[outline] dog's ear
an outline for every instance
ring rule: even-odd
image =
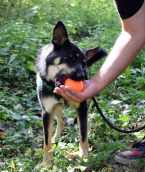
[[[89,67],[94,63],[104,57],[107,56],[107,52],[105,50],[98,46],[99,47],[95,47],[87,50],[83,50],[84,54],[85,53],[87,60],[87,66]]]
[[[67,40],[68,42],[68,38],[67,31],[64,25],[60,20],[56,25],[53,32],[53,37],[52,42],[56,48],[61,47]]]

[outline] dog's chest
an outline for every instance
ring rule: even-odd
[[[58,100],[54,97],[46,97],[41,99],[42,105],[46,108],[44,109],[48,112],[52,112],[57,106],[65,107],[63,106],[70,106],[74,108],[76,110],[79,108],[80,104],[78,103],[73,102],[63,98],[61,98]]]

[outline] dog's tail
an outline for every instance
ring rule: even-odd
[[[90,67],[91,65],[99,60],[104,57],[107,56],[107,52],[105,50],[98,46],[99,47],[95,47],[87,50],[83,50],[83,51],[86,55],[87,59],[87,67]]]

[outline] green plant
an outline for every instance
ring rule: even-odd
[[[103,0],[97,1],[93,0],[89,1],[69,1],[43,0],[45,1],[31,0],[28,1],[24,0],[1,0],[0,5],[0,99],[0,160],[6,164],[5,170],[10,171],[33,171],[35,167],[40,171],[66,171],[83,170],[88,169],[92,171],[109,171],[114,170],[114,156],[118,150],[122,151],[127,149],[134,140],[137,140],[144,136],[144,131],[128,135],[117,132],[111,129],[102,119],[95,108],[91,99],[88,101],[90,106],[88,118],[91,129],[89,137],[89,156],[83,159],[78,156],[71,157],[66,154],[78,151],[79,147],[79,136],[78,127],[76,124],[76,113],[71,107],[63,109],[65,125],[62,136],[53,140],[53,144],[54,166],[45,167],[41,165],[43,154],[42,146],[43,142],[43,129],[40,115],[41,109],[37,99],[36,90],[36,79],[34,65],[37,52],[42,47],[51,42],[54,25],[60,20],[63,21],[67,28],[70,40],[75,42],[81,49],[86,49],[100,45],[109,52],[121,31],[121,27],[118,15],[112,2]],[[144,89],[145,77],[145,58],[144,60],[145,48],[143,50],[127,70],[113,83],[96,96],[96,98],[103,112],[111,122],[121,128],[130,129],[138,127],[144,124],[144,102],[145,93]],[[103,63],[104,58],[89,69],[91,79]],[[140,166],[133,167],[139,170],[144,167],[141,162]],[[67,119],[74,118],[74,122],[68,124]],[[56,118],[54,115],[54,132],[56,127]],[[119,171],[123,170],[122,166],[118,165]]]

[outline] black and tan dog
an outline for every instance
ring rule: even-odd
[[[39,50],[36,62],[37,78],[37,86],[38,98],[42,108],[43,127],[44,133],[44,164],[47,165],[52,163],[52,153],[51,149],[52,149],[51,141],[53,125],[53,115],[55,114],[57,117],[57,128],[54,137],[60,136],[64,126],[63,121],[62,107],[65,105],[72,106],[76,110],[77,114],[78,121],[80,134],[80,156],[88,155],[88,146],[87,123],[87,109],[88,111],[87,101],[80,103],[75,103],[65,99],[59,95],[53,93],[54,88],[64,84],[66,79],[70,78],[76,81],[84,80],[88,79],[88,74],[87,69],[90,65],[106,55],[105,51],[99,47],[97,47],[87,50],[82,51],[82,50],[78,48],[75,44],[69,41],[66,29],[62,22],[59,21],[55,27],[53,32],[53,36],[52,43],[46,46]]]

